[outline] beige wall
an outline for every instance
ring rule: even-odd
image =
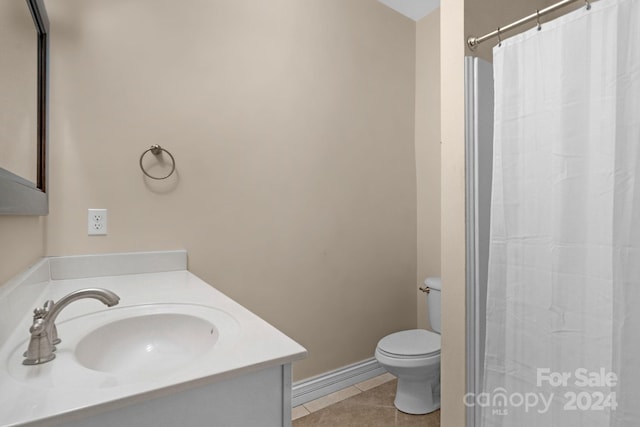
[[[463,61],[466,45],[466,37],[472,35],[479,36],[552,4],[555,0],[446,0],[441,6],[441,58],[442,164],[442,199],[442,242],[441,246],[443,289],[442,301],[443,321],[442,366],[442,411],[441,418],[443,427],[455,427],[465,425],[465,409],[462,398],[465,392],[465,229],[465,192],[464,175],[465,171],[464,136],[465,117],[464,112],[464,70]],[[492,47],[498,40],[484,42],[475,53],[479,56],[490,61]]]
[[[415,129],[417,192],[417,284],[416,288],[417,302],[418,327],[424,328],[429,327],[425,294],[417,290],[427,276],[440,276],[440,121],[440,17],[438,9],[416,23],[416,80]]]
[[[51,213],[48,219],[47,255],[186,248],[189,252],[189,269],[305,345],[311,354],[293,368],[297,380],[372,357],[377,341],[387,333],[416,325],[416,180],[414,142],[415,24],[374,0],[275,0],[267,2],[227,0],[155,1],[52,0],[47,3],[52,24],[52,126]],[[176,175],[160,183],[144,179],[138,165],[139,154],[156,142],[172,152],[177,162]],[[108,237],[86,236],[86,208],[109,208]]]
[[[0,286],[15,275],[23,271],[37,260],[45,255],[45,240],[46,234],[45,221],[45,217],[23,216],[0,216]]]
[[[462,398],[465,392],[465,258],[464,129],[464,0],[448,0],[441,3],[441,178],[441,240],[442,314],[441,396],[441,425],[445,427],[455,427],[464,426],[465,416]]]

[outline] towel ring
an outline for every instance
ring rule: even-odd
[[[172,154],[167,150],[161,147],[160,145],[154,144],[148,149],[144,151],[140,157],[139,162],[140,167],[144,174],[151,179],[160,180],[166,179],[174,173],[176,164],[175,165],[175,160]],[[158,156],[162,154],[162,152],[166,152],[169,156],[171,160],[172,164],[171,171],[167,175],[159,177],[153,176],[146,171],[143,166],[143,157],[150,151],[153,155]]]

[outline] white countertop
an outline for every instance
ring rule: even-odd
[[[98,301],[91,299],[76,301],[62,310],[56,322],[62,342],[57,347],[57,358],[50,362],[34,366],[24,366],[16,355],[25,350],[29,337],[28,331],[32,321],[32,313],[28,310],[0,349],[0,426],[31,425],[45,425],[62,423],[65,418],[92,414],[222,380],[269,367],[286,364],[305,357],[307,353],[305,349],[272,326],[189,272],[176,271],[56,280],[50,280],[31,307],[41,306],[48,299],[57,300],[75,290],[85,288],[103,288],[111,290],[120,296],[120,305],[109,309]],[[225,343],[197,362],[151,380],[130,381],[111,374],[88,370],[79,373],[77,366],[72,375],[79,378],[69,378],[65,360],[72,357],[70,349],[65,348],[64,321],[90,313],[146,304],[177,304],[175,303],[208,306],[225,313],[238,322],[235,332]]]

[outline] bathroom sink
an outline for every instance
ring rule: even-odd
[[[23,353],[28,341],[18,344],[7,361],[9,374],[16,379],[44,387],[75,388],[97,387],[106,388],[135,383],[163,381],[170,377],[185,375],[187,371],[196,373],[209,363],[207,359],[213,358],[227,347],[235,345],[240,329],[238,321],[227,312],[213,307],[196,304],[174,303],[160,303],[113,307],[66,319],[57,325],[58,335],[62,341],[57,345],[56,358],[47,363],[30,367],[22,365]]]
[[[150,376],[187,365],[207,353],[218,342],[219,332],[215,325],[203,318],[191,315],[178,313],[158,313],[141,315],[114,321],[92,331],[78,342],[75,351],[75,357],[80,364],[90,369],[125,376]]]

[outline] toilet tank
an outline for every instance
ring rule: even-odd
[[[434,332],[441,333],[441,279],[438,277],[427,277],[424,282],[426,286],[430,289],[429,293],[426,293],[428,313],[429,320],[431,328]]]

